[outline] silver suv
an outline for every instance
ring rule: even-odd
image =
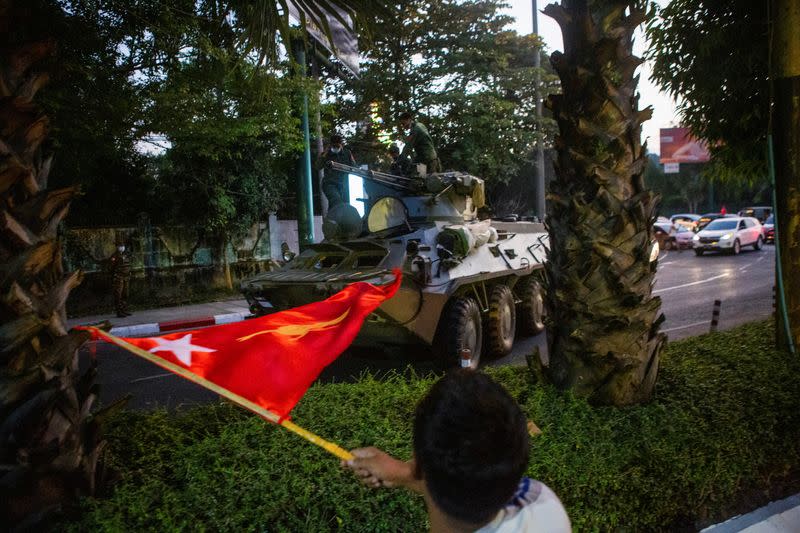
[[[739,253],[742,247],[752,245],[755,250],[760,250],[763,244],[762,227],[759,221],[752,217],[726,217],[713,220],[693,237],[693,247],[696,255],[700,256],[706,251],[724,251],[735,255]]]

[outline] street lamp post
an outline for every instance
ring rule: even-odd
[[[311,160],[308,103],[308,96],[304,91],[301,97],[301,130],[303,137],[304,151],[298,163],[297,178],[298,237],[301,249],[315,242],[313,218],[313,192],[311,177]],[[306,56],[305,43],[299,39],[294,42],[294,51],[297,64],[301,76],[306,76]]]
[[[542,122],[542,100],[540,92],[541,88],[541,78],[540,74],[541,62],[541,51],[538,46],[534,57],[535,79],[534,81],[535,85],[534,96],[536,100],[536,114],[538,121],[538,129],[540,137],[537,141],[534,171],[535,209],[537,216],[543,221],[546,215],[545,196],[545,173],[543,145],[544,141],[541,137],[542,130],[541,126]],[[532,0],[533,33],[538,36],[538,17],[537,0]]]

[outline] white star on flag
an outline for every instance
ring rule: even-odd
[[[177,359],[187,366],[191,366],[192,352],[207,352],[205,353],[215,352],[216,350],[197,345],[191,344],[192,334],[188,334],[183,337],[178,339],[172,340],[156,337],[152,339],[159,345],[148,350],[151,354],[160,351],[169,351],[173,353]]]

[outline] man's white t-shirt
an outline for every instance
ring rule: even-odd
[[[552,533],[571,532],[571,524],[565,509],[556,494],[544,484],[538,481],[523,477],[513,498],[498,514],[490,523],[480,529],[475,533]]]

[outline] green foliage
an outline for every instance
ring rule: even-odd
[[[773,349],[773,327],[757,322],[722,334],[708,335],[670,344],[664,353],[659,384],[651,404],[622,409],[591,407],[584,401],[534,382],[527,370],[511,367],[487,370],[518,400],[528,415],[544,432],[533,440],[529,475],[552,486],[566,506],[576,530],[692,530],[784,495],[786,481],[796,481],[800,468],[800,411],[798,407],[800,361]],[[110,438],[113,465],[122,476],[108,500],[84,500],[81,520],[66,525],[71,530],[112,531],[128,530],[421,531],[428,529],[423,500],[401,490],[373,491],[364,488],[327,453],[232,406],[221,404],[199,407],[182,414],[128,412],[114,420]],[[367,375],[354,384],[314,385],[294,411],[294,421],[346,447],[375,445],[408,460],[414,406],[435,378],[390,376],[381,382]]]
[[[659,206],[659,213],[668,216],[678,212],[701,213],[718,211],[724,204],[728,212],[734,213],[747,206],[771,204],[771,189],[765,182],[750,183],[740,180],[731,180],[709,179],[704,164],[681,164],[679,173],[665,174],[655,156],[649,155],[648,165],[645,170],[645,185],[662,196]]]
[[[768,12],[764,4],[750,0],[734,0],[723,2],[711,0],[672,0],[648,26],[647,33],[650,44],[648,57],[653,60],[653,79],[680,102],[679,107],[682,122],[691,128],[694,134],[710,143],[714,161],[705,171],[709,176],[726,179],[739,178],[748,181],[762,181],[766,175],[766,139],[769,109],[768,60]]]
[[[52,80],[41,93],[41,102],[52,121],[52,143],[56,157],[50,177],[50,186],[57,187],[81,184],[83,195],[72,203],[69,220],[74,225],[134,223],[136,216],[152,198],[153,178],[147,174],[145,158],[136,149],[136,125],[145,109],[142,96],[130,79],[132,65],[125,62],[120,44],[142,28],[139,22],[115,9],[111,2],[74,0],[62,2],[64,10],[50,3],[40,17],[48,23],[48,34],[58,42],[58,53],[51,69]],[[33,2],[38,6],[44,2]]]
[[[276,208],[285,192],[288,179],[293,174],[294,160],[301,143],[295,95],[309,88],[304,80],[288,75],[288,64],[276,64],[273,69],[258,67],[241,46],[242,32],[226,2],[211,1],[196,4],[194,15],[176,28],[167,30],[155,29],[153,40],[175,41],[174,54],[146,84],[152,99],[147,118],[151,131],[163,135],[170,144],[160,167],[158,195],[176,222],[191,221],[224,241],[237,232],[241,232]]]
[[[328,89],[337,101],[328,111],[334,124],[344,129],[357,123],[369,125],[366,129],[356,129],[351,143],[360,162],[374,162],[383,154],[389,139],[402,140],[395,117],[402,111],[413,111],[430,130],[444,167],[467,171],[499,183],[507,183],[530,158],[535,140],[552,138],[554,125],[551,119],[538,120],[536,116],[534,95],[537,74],[543,77],[542,96],[553,90],[555,77],[547,70],[533,68],[538,42],[535,36],[521,36],[508,29],[511,19],[500,12],[501,1],[446,1],[404,0],[397,3],[396,16],[376,20],[371,44],[361,52],[365,55],[361,78],[352,89],[338,85]],[[373,111],[380,122],[369,119]]]
[[[54,138],[58,154],[51,179],[55,186],[80,183],[86,195],[76,203],[71,220],[73,224],[132,224],[139,212],[148,212],[153,221],[198,225],[223,241],[272,209],[285,197],[287,179],[294,175],[294,162],[300,143],[297,96],[304,90],[317,89],[306,80],[292,75],[290,63],[259,64],[244,43],[248,19],[238,16],[233,4],[216,0],[197,2],[162,2],[158,0],[63,0],[59,6],[50,6],[41,17],[49,19],[60,50],[55,79],[45,93],[44,104],[54,118]],[[154,158],[151,152],[155,144],[164,155]]]

